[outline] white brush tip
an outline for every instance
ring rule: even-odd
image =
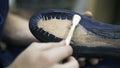
[[[75,24],[77,25],[81,19],[81,16],[76,14],[73,16],[73,23],[77,23]]]

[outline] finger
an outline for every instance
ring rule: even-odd
[[[87,11],[82,15],[88,16],[86,17],[92,18],[93,14],[89,11]]]
[[[74,57],[73,58],[72,56],[68,58],[68,62],[67,62],[63,64],[62,63],[62,68],[79,68],[79,65],[77,61]]]
[[[86,59],[85,57],[80,57],[78,60],[79,63],[81,67],[85,66],[86,62],[85,63]]]
[[[62,42],[56,42],[44,43],[39,43],[35,42],[30,46],[34,46],[35,49],[35,45],[37,49],[38,48],[40,50],[46,50],[56,47],[65,46],[65,41],[60,41]]]
[[[58,47],[47,50],[44,54],[47,56],[49,56],[50,59],[53,59],[54,62],[60,62],[64,59],[70,56],[70,54],[71,56],[73,51],[71,46],[60,46],[62,47]]]
[[[92,65],[97,65],[99,63],[99,59],[97,58],[93,58],[89,60]]]
[[[77,60],[83,62],[87,59],[85,57],[81,57]]]

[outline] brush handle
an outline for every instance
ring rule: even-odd
[[[76,25],[72,25],[72,27],[71,28],[65,41],[66,41],[66,45],[69,45],[74,32]]]
[[[80,16],[75,14],[73,17],[72,21],[72,25],[67,37],[65,41],[66,41],[66,45],[69,45],[74,32],[75,28],[79,23],[81,19],[81,17]]]

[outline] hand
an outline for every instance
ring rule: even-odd
[[[75,58],[71,56],[73,51],[71,47],[72,46],[67,46],[65,45],[65,41],[61,41],[63,42],[53,43],[33,43],[24,51],[19,55],[16,59],[8,68],[79,68],[79,64],[78,63],[76,59],[75,61]],[[60,62],[64,61],[62,60],[67,58],[69,60],[64,63],[60,63]]]
[[[78,61],[80,65],[81,66],[85,66],[86,62],[85,63],[86,59],[85,57],[80,57],[78,60]],[[90,64],[95,65],[99,63],[99,59],[97,58],[92,58],[89,60]],[[82,15],[88,16],[86,17],[92,18],[93,14],[89,11],[87,11]]]

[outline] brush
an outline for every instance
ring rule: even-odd
[[[81,18],[79,15],[75,14],[73,17],[72,21],[72,25],[67,37],[65,41],[66,41],[66,45],[69,45],[72,37],[73,35],[73,31],[74,33],[75,28],[78,24],[80,22]]]

